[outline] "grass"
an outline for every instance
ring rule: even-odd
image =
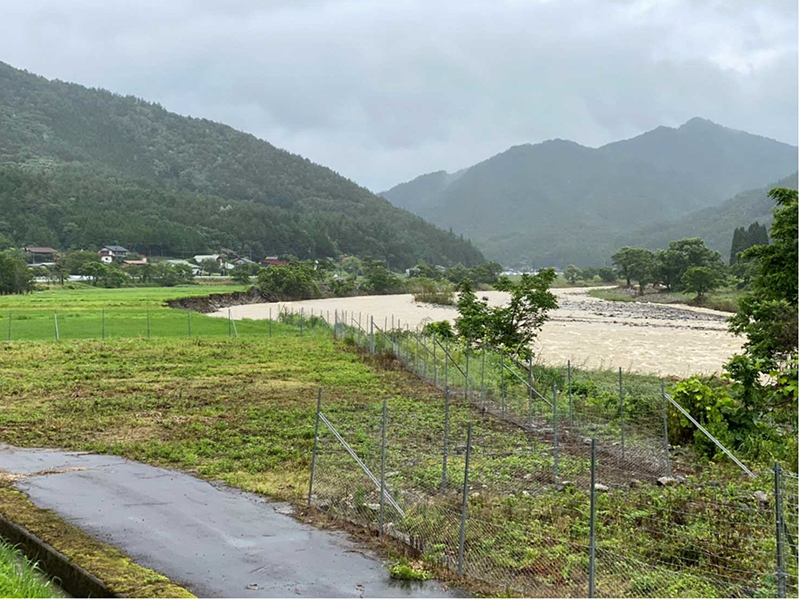
[[[648,302],[666,304],[673,304],[677,303],[706,308],[726,312],[734,313],[737,309],[737,302],[744,292],[735,288],[723,288],[708,294],[702,298],[698,299],[695,294],[688,292],[666,292],[647,289],[644,296],[637,296],[635,290],[629,290],[623,287],[610,288],[590,290],[589,295],[598,298],[611,301],[636,302]]]
[[[476,410],[454,390],[448,405],[449,438],[446,494],[441,495],[444,398],[438,390],[401,369],[388,357],[366,358],[350,347],[357,342],[352,333],[334,342],[329,329],[314,321],[307,323],[303,336],[289,323],[274,324],[274,337],[265,336],[265,323],[240,323],[240,333],[251,327],[254,334],[227,338],[227,328],[217,335],[82,339],[0,344],[0,441],[22,446],[44,446],[109,453],[191,473],[279,499],[302,502],[306,494],[314,435],[317,389],[323,387],[323,411],[374,473],[380,470],[382,401],[388,404],[387,461],[391,493],[416,508],[404,524],[425,542],[424,560],[431,570],[452,562],[457,539],[467,426],[473,426],[467,547],[472,572],[524,588],[535,580],[538,593],[585,594],[589,502],[584,484],[589,461],[585,445],[564,439],[559,472],[571,485],[554,488],[552,436],[531,433]],[[725,465],[686,468],[687,484],[663,489],[639,474],[634,463],[598,501],[598,588],[611,595],[723,595],[749,585],[753,595],[770,593],[774,540],[770,509],[753,500],[753,491],[769,489],[769,474],[747,482]],[[374,524],[377,493],[324,426],[316,465],[315,492],[335,513],[365,515]],[[617,373],[577,370],[573,375],[575,402],[600,415],[614,415],[618,409]],[[636,420],[642,405],[659,388],[657,378],[625,374],[627,441],[634,444],[637,427],[653,427],[652,418]],[[96,306],[112,297],[132,311],[163,302],[168,291],[136,290],[73,295],[72,306]],[[31,508],[14,508],[23,495],[2,487],[0,507],[41,530],[41,517]],[[555,382],[563,391],[565,370],[536,367],[534,376],[543,391]],[[506,380],[509,407],[524,410],[526,398],[519,383]],[[484,381],[497,390],[501,373],[495,357],[489,359]],[[619,436],[619,424],[610,417],[595,433]],[[466,369],[466,357],[461,349],[450,347],[456,361]],[[559,396],[559,413],[568,411],[564,393]],[[547,423],[548,413],[538,408],[537,422]],[[634,477],[644,481],[636,488],[626,485]],[[439,385],[444,371],[441,361],[436,366]],[[478,363],[474,355],[470,366],[476,374]],[[456,386],[452,365],[449,382]]]
[[[38,568],[36,564],[31,562],[16,548],[0,540],[0,597],[7,598],[41,598],[62,597],[61,593],[44,575]]]

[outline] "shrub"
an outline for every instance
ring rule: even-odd
[[[417,302],[439,305],[455,305],[454,290],[452,284],[445,282],[444,283],[425,278],[419,278],[414,281],[413,296],[414,301]]]
[[[430,335],[434,335],[441,339],[455,339],[455,334],[449,321],[444,320],[442,321],[432,322],[425,325],[423,329],[423,334]]]

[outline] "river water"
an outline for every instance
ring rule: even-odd
[[[550,319],[539,334],[535,347],[537,360],[545,364],[558,365],[570,360],[577,366],[596,368],[622,368],[627,371],[684,377],[692,374],[720,372],[723,364],[741,348],[742,340],[727,333],[727,313],[681,305],[607,301],[591,297],[586,293],[592,288],[566,288],[553,290],[558,297],[559,308],[550,313]],[[233,306],[230,310],[233,318],[266,319],[284,309],[329,317],[333,321],[334,311],[347,312],[347,319],[360,319],[366,330],[371,316],[380,328],[393,322],[416,330],[428,322],[447,319],[452,321],[457,315],[455,308],[436,306],[414,302],[411,294],[381,296],[368,296]],[[479,298],[486,297],[491,305],[501,305],[509,299],[505,292],[478,292]],[[228,308],[211,315],[228,318]]]

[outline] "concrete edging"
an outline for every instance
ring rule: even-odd
[[[82,567],[73,562],[63,554],[31,532],[0,514],[0,536],[12,544],[18,545],[29,559],[39,562],[47,576],[58,580],[58,585],[73,597],[121,597],[116,594],[100,579]]]

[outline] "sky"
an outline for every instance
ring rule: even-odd
[[[143,97],[177,113],[223,122],[324,165],[377,192],[426,172],[464,168],[518,144],[563,137],[591,147],[636,135],[660,125],[677,126],[695,116],[796,145],[798,140],[798,4],[796,0],[193,0],[110,2],[105,0],[3,0],[0,27],[0,60],[43,76]]]

